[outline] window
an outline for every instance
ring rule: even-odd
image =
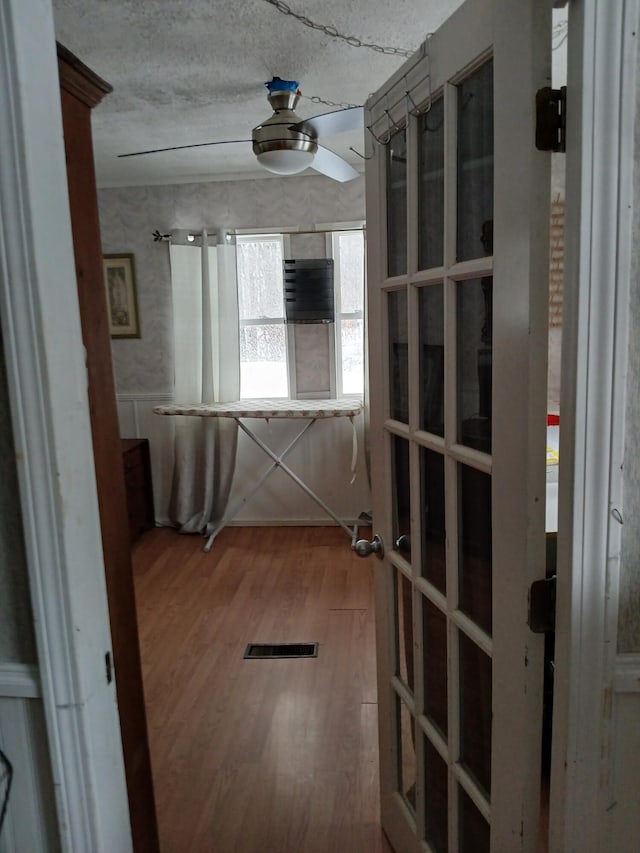
[[[283,257],[305,257],[296,241],[296,233],[286,234],[245,234],[236,238],[238,292],[240,325],[240,398],[287,397],[292,394],[304,397],[320,395],[296,386],[298,374],[304,374],[305,365],[296,362],[296,339],[299,359],[304,362],[306,351],[305,342],[312,333],[309,328],[284,322],[283,273]],[[331,340],[329,362],[325,367],[331,386],[323,395],[364,394],[364,233],[362,228],[341,231],[327,231],[327,253],[334,259],[335,324],[327,330]]]
[[[349,394],[363,394],[364,388],[364,233],[362,229],[352,231],[332,232],[331,248],[334,261],[334,278],[336,309],[335,335],[336,363],[336,392],[338,396]]]
[[[284,251],[282,235],[252,235],[237,237],[237,270],[240,328],[240,398],[267,397],[289,397],[286,327],[284,323],[284,312],[282,270]]]

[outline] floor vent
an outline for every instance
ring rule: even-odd
[[[288,643],[283,644],[249,644],[246,649],[244,656],[245,659],[272,659],[295,658],[306,658],[318,656],[318,643]]]

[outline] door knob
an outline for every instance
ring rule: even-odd
[[[383,542],[379,535],[376,534],[371,541],[363,539],[357,540],[353,548],[356,553],[359,557],[366,557],[375,554],[380,559],[382,559],[384,554],[384,547]]]

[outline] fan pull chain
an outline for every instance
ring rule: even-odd
[[[383,54],[394,55],[405,57],[409,57],[413,55],[414,51],[401,48],[377,45],[377,44],[365,42],[355,36],[350,36],[340,33],[335,27],[328,25],[318,24],[307,17],[295,12],[282,0],[264,0],[268,3],[273,6],[280,12],[285,15],[291,16],[299,21],[304,25],[310,28],[321,32],[330,37],[342,40],[350,46],[360,48],[366,48]]]

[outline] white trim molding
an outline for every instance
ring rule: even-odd
[[[617,694],[623,694],[640,693],[640,655],[636,654],[622,654],[617,656],[615,669],[614,684],[614,692]]]
[[[52,4],[41,0],[4,0],[0,5],[0,292],[0,313],[32,608],[45,724],[51,771],[47,801],[54,803],[62,850],[131,851],[131,834],[114,682],[107,684],[104,662],[110,638],[87,393],[70,221]],[[35,752],[25,762],[39,762]]]
[[[40,698],[42,694],[41,689],[38,668],[34,665],[11,663],[0,663],[0,697],[17,698]]]
[[[611,696],[615,680],[623,482],[623,464],[631,235],[638,0],[606,4],[591,0],[575,0],[569,6],[567,136],[566,242],[562,360],[556,644],[550,827],[550,853],[571,850],[592,853],[610,848],[607,837],[607,810],[610,806],[615,746],[615,722]]]

